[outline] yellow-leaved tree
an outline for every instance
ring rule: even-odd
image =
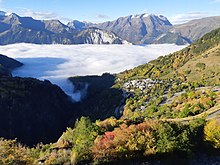
[[[205,141],[210,142],[214,148],[220,148],[220,120],[216,119],[209,121],[206,125],[204,129]]]

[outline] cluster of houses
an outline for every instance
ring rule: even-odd
[[[160,83],[161,84],[164,82],[160,80],[153,80],[148,78],[146,79],[141,79],[131,80],[125,83],[124,83],[123,87],[126,91],[133,92],[134,92],[134,89],[141,89],[139,90],[144,91],[148,88],[150,88],[156,84]]]

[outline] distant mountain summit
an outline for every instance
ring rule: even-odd
[[[83,29],[79,30],[76,28],[65,25],[58,20],[46,20],[42,21],[40,20],[36,20],[30,17],[21,17],[13,13],[12,14],[8,14],[4,12],[0,12],[0,45],[26,42],[24,43],[47,44],[104,44],[115,44],[115,43],[119,44],[126,43],[121,39],[111,32],[108,32],[104,30],[99,29],[99,34],[93,37],[95,32],[94,29],[85,29],[85,32],[82,32]],[[97,29],[96,32],[97,34]]]
[[[97,24],[96,27],[110,31],[114,32],[115,33],[120,37],[125,39],[130,42],[135,43],[153,43],[156,39],[158,37],[162,34],[168,31],[168,29],[173,26],[172,25],[165,16],[158,16],[151,14],[150,15],[146,14],[142,14],[140,15],[132,15],[125,17],[121,17],[114,21]]]
[[[220,17],[211,17],[195,20],[190,21],[190,22],[178,25],[172,25],[166,17],[161,15],[149,14],[143,13],[145,14],[134,15],[130,15],[125,17],[121,17],[115,20],[97,24],[90,23],[77,21],[76,20],[69,23],[68,26],[74,28],[78,30],[83,30],[91,27],[95,27],[101,29],[106,30],[110,32],[114,32],[118,36],[123,39],[135,44],[153,44],[174,43],[179,45],[188,44],[194,42],[207,33],[219,27],[220,27]]]

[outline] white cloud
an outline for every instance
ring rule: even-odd
[[[181,49],[185,46],[177,46],[172,44],[154,45],[141,46],[129,45],[45,45],[23,44],[14,44],[12,45],[0,46],[0,51],[1,53],[13,58],[16,58],[24,64],[24,66],[13,72],[14,75],[24,77],[33,77],[41,79],[48,79],[52,82],[58,85],[68,94],[75,98],[79,99],[77,93],[72,94],[73,87],[67,80],[68,77],[79,75],[100,75],[105,72],[116,73],[129,69],[157,58],[159,56],[167,54]]]
[[[202,12],[191,12],[189,13],[183,14],[179,14],[174,16],[169,19],[172,24],[180,24],[185,23],[191,20],[202,18],[210,16],[208,13]]]
[[[212,2],[216,3],[220,3],[220,0],[212,0]]]
[[[107,15],[103,14],[98,14],[97,13],[96,18],[100,19],[104,19],[111,18]]]
[[[47,19],[58,19],[58,18],[57,14],[50,12],[43,12],[28,10],[29,9],[25,10],[23,14],[24,16],[28,16],[33,17],[33,18],[42,20]]]
[[[71,19],[62,17],[57,14],[57,13],[46,11],[35,11],[25,8],[17,8],[21,10],[19,12],[18,14],[22,16],[26,16],[31,17],[38,20],[51,20],[55,19],[56,20],[60,20],[60,21],[65,23],[69,21],[71,21]]]

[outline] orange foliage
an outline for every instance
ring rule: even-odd
[[[154,151],[153,145],[154,139],[153,131],[155,127],[155,122],[146,122],[136,125],[131,125],[129,126],[125,124],[121,124],[119,127],[114,129],[114,131],[110,132],[105,132],[104,135],[98,137],[95,141],[95,146],[94,146],[92,151],[94,156],[94,160],[99,160],[106,161],[113,160],[117,158],[130,158],[138,154],[142,153],[143,155],[152,154]]]

